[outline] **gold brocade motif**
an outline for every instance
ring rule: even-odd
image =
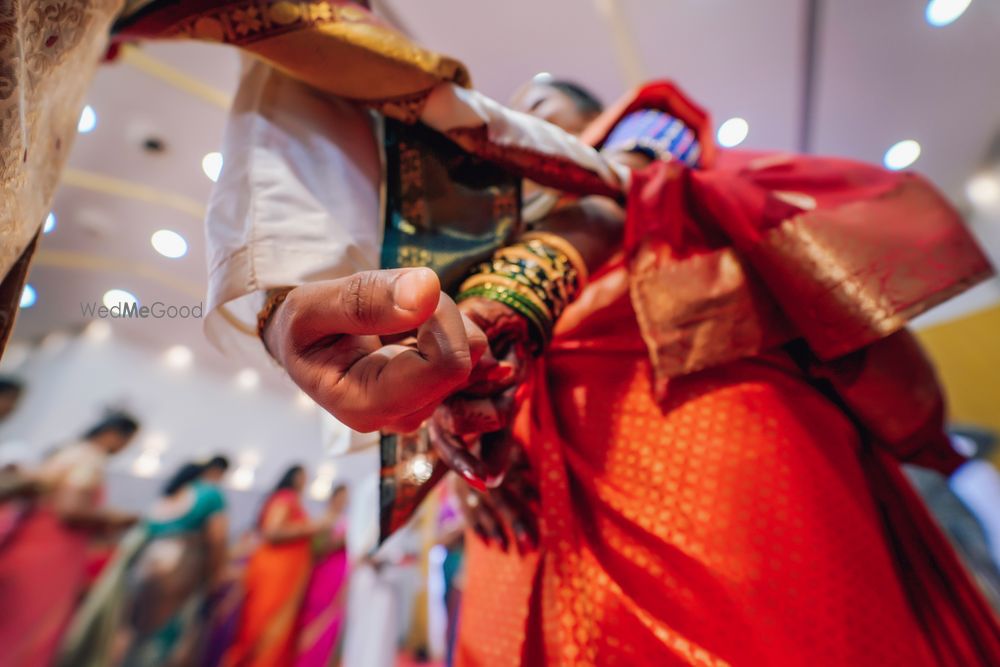
[[[835,209],[806,211],[768,232],[748,261],[764,273],[771,290],[816,353],[825,359],[835,358],[901,330],[910,319],[988,277],[993,271],[973,238],[966,232],[952,210],[933,188],[912,177],[887,194],[875,199],[848,204]]]
[[[714,365],[753,355],[764,349],[781,344],[791,337],[791,329],[774,303],[766,294],[755,293],[755,287],[734,250],[726,249],[678,261],[670,259],[664,244],[647,242],[640,247],[630,266],[630,290],[640,329],[655,361],[654,369],[659,392],[669,378],[687,374]]]
[[[171,3],[147,3],[136,7],[122,19],[118,31],[122,38],[165,37],[189,38],[235,45],[263,59],[291,76],[325,92],[366,103],[387,116],[407,122],[416,121],[428,93],[442,81],[470,86],[469,74],[461,62],[418,46],[402,34],[380,21],[367,9],[349,0],[312,1],[308,0],[247,0],[206,7],[193,0]]]
[[[0,276],[8,272],[34,237],[48,211],[58,178],[74,139],[85,92],[106,45],[107,29],[122,0],[8,0],[0,3],[0,192]]]
[[[641,330],[652,357],[659,391],[667,379],[756,354],[801,336],[823,361],[839,357],[900,331],[910,319],[988,277],[993,269],[951,208],[933,189],[917,177],[908,177],[886,195],[833,208],[804,211],[762,234],[762,238],[743,253],[733,247],[676,260],[667,244],[650,240],[642,241],[630,263],[630,289]]]

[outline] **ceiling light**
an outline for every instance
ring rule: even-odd
[[[23,309],[31,308],[37,302],[37,293],[33,286],[29,284],[25,284],[20,298],[19,307]]]
[[[164,363],[169,367],[177,369],[186,368],[190,366],[193,360],[193,355],[192,351],[189,347],[182,345],[176,345],[167,349],[164,355]]]
[[[55,230],[57,223],[56,217],[52,211],[47,216],[44,222],[42,230],[44,234],[49,234]]]
[[[925,15],[927,21],[931,26],[938,27],[946,26],[957,20],[968,8],[972,0],[930,0],[926,8]]]
[[[85,328],[83,332],[84,337],[89,340],[95,342],[100,342],[108,339],[112,333],[112,327],[107,321],[101,320],[96,320],[89,323]]]
[[[717,138],[720,145],[727,148],[731,148],[739,145],[747,138],[749,131],[749,124],[744,118],[735,117],[724,122],[719,128],[717,134]]]
[[[235,380],[238,387],[244,390],[253,390],[259,385],[260,379],[259,373],[255,370],[251,368],[247,368],[240,371],[236,376]]]
[[[1000,203],[1000,175],[988,172],[979,174],[970,179],[966,186],[966,194],[971,203],[977,207],[985,209],[993,207]]]
[[[223,164],[223,157],[221,153],[217,152],[210,152],[203,157],[202,162],[202,168],[205,174],[211,181],[215,182],[218,180]]]
[[[130,306],[134,304],[138,304],[138,299],[130,292],[120,289],[110,289],[103,296],[102,303],[108,308]]]
[[[168,435],[162,431],[157,430],[148,432],[143,439],[142,446],[143,450],[159,453],[166,451],[170,440]]]
[[[311,483],[309,487],[309,494],[311,498],[317,501],[324,501],[328,498],[332,489],[332,479],[320,477],[316,477]]]
[[[154,477],[161,467],[161,461],[159,453],[152,451],[144,451],[132,462],[132,471],[134,475],[144,478],[150,478]]]
[[[251,488],[253,484],[255,476],[255,468],[244,466],[238,466],[230,476],[229,482],[231,487],[238,490],[247,490]]]
[[[96,113],[90,105],[86,105],[82,111],[78,123],[78,133],[88,133],[94,130],[97,124],[97,118]]]
[[[910,167],[921,156],[921,146],[916,140],[903,140],[890,147],[886,152],[884,158],[884,163],[886,167],[892,170],[901,170]]]
[[[176,232],[166,229],[162,229],[153,233],[151,237],[151,242],[155,250],[162,255],[169,258],[179,258],[184,256],[188,249],[188,245],[184,237]]]

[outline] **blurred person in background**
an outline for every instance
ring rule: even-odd
[[[162,493],[141,525],[122,541],[112,560],[86,598],[71,627],[61,652],[59,664],[68,667],[104,667],[110,665],[129,667],[152,667],[196,664],[202,645],[204,627],[201,622],[206,597],[221,578],[226,562],[227,529],[226,502],[217,484],[229,466],[227,458],[218,456],[205,463],[185,463],[165,485]]]
[[[35,485],[29,477],[23,475],[19,463],[6,459],[0,469],[0,502],[32,494],[35,490]],[[0,376],[0,424],[8,419],[17,407],[24,393],[24,383],[19,379],[7,376]],[[14,516],[14,512],[7,512],[8,516],[6,519],[0,514],[0,545],[1,547],[10,527],[6,523]]]
[[[207,606],[206,631],[207,640],[201,663],[201,667],[217,667],[221,664],[224,654],[234,642],[237,634],[242,607],[245,597],[244,580],[247,564],[259,545],[260,539],[257,530],[252,527],[243,531],[230,546],[228,562],[220,585],[213,592]]]
[[[154,505],[146,520],[149,541],[128,576],[129,600],[126,610],[126,625],[130,638],[123,667],[150,667],[195,665],[204,640],[203,610],[206,597],[221,581],[227,564],[228,521],[225,498],[218,485],[229,466],[228,459],[218,456],[204,464],[185,464],[164,487],[162,498]]]
[[[295,667],[326,667],[331,664],[340,639],[345,613],[348,576],[348,557],[346,547],[346,526],[345,513],[348,500],[347,486],[337,486],[330,496],[326,516],[333,523],[330,532],[316,535],[314,542],[314,564],[299,617],[297,633],[298,639]]]
[[[20,379],[7,376],[0,376],[0,423],[7,420],[16,408],[24,392],[24,384]]]
[[[0,469],[0,502],[32,494],[36,487],[30,478],[22,474],[21,465],[4,457],[4,462]],[[20,402],[24,392],[24,383],[19,379],[7,376],[0,376],[0,424],[8,419]],[[0,549],[9,533],[10,523],[16,514],[16,512],[0,513]]]
[[[312,521],[303,506],[301,496],[306,484],[306,472],[302,466],[296,465],[288,469],[265,501],[260,513],[257,526],[260,542],[250,559],[243,580],[245,595],[234,642],[225,653],[222,663],[223,667],[293,667],[296,657],[298,620],[309,581],[312,563],[312,541],[319,535],[329,535],[334,523],[328,516],[319,521]]]
[[[446,615],[445,644],[445,665],[451,667],[454,663],[454,652],[456,643],[464,577],[465,534],[467,525],[461,510],[470,503],[480,502],[478,497],[468,492],[468,487],[462,488],[465,498],[460,498],[450,486],[449,491],[443,500],[439,518],[437,542],[444,551],[444,557],[441,563],[444,588],[443,599]]]
[[[138,421],[126,413],[112,413],[88,430],[79,441],[61,448],[45,461],[33,476],[42,489],[37,501],[15,528],[7,546],[0,551],[0,641],[4,667],[48,667],[58,647],[61,636],[86,586],[89,542],[93,536],[115,534],[137,522],[134,515],[102,507],[107,459],[127,447],[139,429]]]

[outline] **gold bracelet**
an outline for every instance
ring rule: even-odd
[[[543,231],[530,231],[521,236],[519,240],[526,242],[536,240],[556,250],[567,258],[570,264],[577,271],[578,290],[582,290],[588,282],[589,274],[586,263],[578,250],[569,242],[558,235]]]

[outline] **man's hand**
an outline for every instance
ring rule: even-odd
[[[487,349],[486,336],[462,314],[448,296],[441,293],[439,280],[431,269],[419,268],[362,272],[341,279],[311,283],[292,289],[264,332],[269,349],[295,383],[325,409],[350,428],[364,432],[382,429],[411,432],[430,416],[444,398],[466,384],[471,371]],[[379,336],[398,336],[415,330],[416,347],[384,343]]]

